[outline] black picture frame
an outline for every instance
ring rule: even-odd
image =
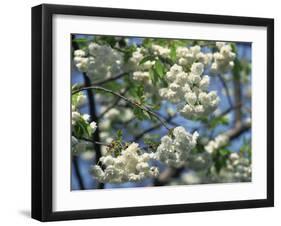
[[[32,218],[42,221],[71,220],[76,219],[116,217],[140,215],[161,214],[187,212],[220,210],[265,207],[269,207],[274,206],[274,20],[265,18],[240,17],[169,12],[151,11],[124,9],[58,5],[43,4],[32,8]],[[267,140],[267,198],[265,199],[217,202],[152,206],[121,208],[86,210],[78,210],[58,212],[54,212],[52,209],[53,198],[52,193],[52,139],[52,99],[53,95],[52,88],[52,19],[54,14],[74,15],[138,19],[191,22],[233,25],[259,26],[267,28]]]

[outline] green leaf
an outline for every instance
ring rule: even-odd
[[[213,159],[215,168],[218,174],[222,168],[226,166],[226,163],[228,159],[229,155],[231,152],[230,150],[226,149],[220,149],[214,154]]]
[[[142,59],[139,63],[139,65],[141,65],[145,63],[145,62],[150,60],[154,60],[154,56],[150,56],[152,55],[148,56],[147,56]]]
[[[213,129],[214,128],[219,125],[227,125],[229,124],[229,120],[227,116],[220,116],[222,117],[217,117],[212,119],[209,123],[209,128]]]
[[[165,73],[165,68],[163,64],[160,60],[157,60],[155,64],[155,69],[160,78],[164,78],[163,77]]]
[[[174,44],[171,48],[170,55],[171,59],[175,62],[177,58],[176,53],[176,47]]]
[[[158,81],[158,75],[156,71],[152,69],[149,70],[149,75],[152,82],[154,86],[155,84],[156,86],[156,84]]]
[[[117,139],[122,141],[123,133],[123,131],[119,129],[118,131],[117,129],[116,136],[117,134]]]

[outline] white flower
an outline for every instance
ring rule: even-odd
[[[153,156],[147,153],[141,153],[138,143],[131,143],[126,149],[121,151],[121,153],[117,157],[109,155],[104,156],[99,159],[104,169],[103,169],[98,165],[92,166],[92,173],[98,181],[106,183],[122,183],[130,181],[139,181],[144,179],[148,177],[154,177],[158,176],[159,172],[157,168],[149,166],[149,161]]]
[[[211,71],[214,73],[224,73],[231,69],[234,66],[234,62],[233,62],[236,56],[237,55],[233,52],[232,51],[231,45],[224,42],[216,42],[216,46],[218,47],[219,51],[220,52],[215,52],[213,55],[214,61],[211,66]]]
[[[154,66],[155,65],[155,61],[151,61],[149,60],[145,62],[142,64],[143,69],[148,70]]]
[[[212,59],[212,54],[210,53],[205,53],[201,52],[201,47],[198,45],[188,48],[186,47],[178,47],[176,50],[176,55],[178,59],[178,63],[183,66],[190,65],[196,61],[198,61],[203,64],[206,65],[210,63]]]
[[[161,56],[165,58],[169,57],[170,53],[170,49],[165,47],[163,47],[159,45],[153,44],[151,47],[152,50],[154,55],[159,56]]]
[[[111,120],[113,120],[117,118],[120,114],[120,111],[118,109],[114,108],[111,109],[107,112],[105,113],[104,118]]]
[[[72,114],[72,125],[75,125],[78,120],[79,122],[80,117],[81,119],[81,114],[79,112],[75,111],[73,111]]]
[[[195,75],[201,75],[203,73],[204,69],[204,65],[201,63],[193,63],[191,67],[191,72]]]
[[[210,79],[208,75],[204,75],[201,80],[199,84],[199,88],[203,90],[203,91],[207,91],[210,83]]]
[[[191,72],[189,73],[185,72],[182,65],[174,64],[166,74],[166,77],[168,81],[168,87],[159,90],[159,94],[161,97],[170,101],[173,103],[178,104],[177,108],[181,115],[187,118],[194,118],[204,116],[209,114],[213,112],[217,107],[219,103],[219,98],[215,92],[208,93],[209,80],[209,76],[205,75],[202,78],[201,76],[204,70],[204,65],[201,63],[193,63],[191,66]],[[185,54],[183,49],[181,54]],[[196,47],[194,51],[198,50]]]
[[[209,153],[211,154],[217,150],[218,149],[224,146],[229,142],[229,138],[228,136],[224,134],[222,134],[218,135],[214,140],[209,141],[209,143],[205,146],[205,150]]]
[[[74,51],[74,63],[79,70],[86,73],[92,79],[96,80],[104,78],[108,78],[114,75],[121,73],[123,70],[123,53],[119,52],[107,45],[100,45],[96,43],[92,42],[87,47],[87,51],[79,50]],[[86,52],[89,52],[88,56],[87,57]]]
[[[172,133],[172,136],[167,135],[161,138],[161,143],[158,147],[155,154],[157,159],[161,161],[170,166],[176,167],[180,167],[185,165],[187,163],[190,153],[190,151],[196,146],[198,134],[196,131],[193,135],[187,132],[183,127],[179,126],[174,129]]]
[[[234,181],[242,182],[247,181],[251,181],[252,170],[251,167],[251,163],[249,159],[243,156],[241,156],[237,153],[234,152],[229,155],[229,159],[227,161],[226,171],[228,174],[229,180]]]
[[[149,72],[148,72],[137,71],[133,73],[133,79],[137,81],[148,81],[149,77]]]
[[[92,133],[94,133],[96,131],[97,127],[96,121],[95,123],[94,121],[90,123],[90,128],[92,129]]]
[[[85,51],[78,49],[80,50],[75,50],[74,52],[74,56],[81,57],[85,57],[86,55]]]
[[[83,114],[82,118],[86,121],[89,121],[90,119],[90,115],[88,114]]]
[[[137,48],[135,52],[132,53],[132,57],[130,58],[130,62],[132,62],[136,67],[144,57],[143,53],[142,55],[142,50],[141,48]]]

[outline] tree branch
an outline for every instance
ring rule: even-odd
[[[72,156],[72,160],[74,169],[77,179],[79,186],[80,189],[83,190],[85,189],[85,187],[82,176],[80,172],[79,163],[78,165],[78,160],[77,156]]]
[[[118,104],[121,99],[120,97],[117,97],[115,101],[116,102],[114,102],[105,110],[100,114],[99,118],[102,118],[107,112]],[[126,88],[121,94],[122,96],[125,95],[125,94],[128,90],[128,88]]]
[[[113,77],[111,77],[107,79],[102,80],[95,83],[90,84],[89,86],[100,86],[112,81],[118,80],[118,79],[123,77],[124,76],[130,72],[123,72]]]
[[[89,110],[91,119],[92,120],[99,124],[99,121],[96,113],[95,104],[95,100],[94,95],[91,89],[87,89],[89,90],[86,90],[88,99]],[[96,152],[96,163],[102,155],[100,145],[96,143],[94,143],[94,148]],[[93,133],[92,138],[94,141],[99,142],[100,142],[99,129],[98,127],[97,127],[95,132]],[[84,73],[83,74],[85,82],[85,86],[89,86],[91,83],[91,82],[88,76]],[[104,184],[103,183],[99,183],[98,186],[98,188],[104,188]]]
[[[109,93],[110,93],[121,98],[133,106],[137,107],[144,111],[145,111],[149,114],[156,118],[157,120],[161,122],[164,127],[168,130],[170,130],[170,128],[166,125],[165,121],[158,116],[155,112],[151,111],[148,107],[142,106],[138,104],[124,96],[120,95],[120,94],[108,89],[102,87],[96,86],[85,86],[87,87],[82,87],[78,89],[73,91],[72,94],[79,93],[77,92],[88,90],[94,89]]]
[[[222,84],[226,92],[227,97],[230,107],[233,107],[233,104],[231,99],[231,95],[230,94],[229,89],[224,79],[221,74],[218,74],[218,77]]]

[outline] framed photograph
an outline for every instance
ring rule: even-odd
[[[194,14],[183,13],[43,4],[32,8],[32,217],[41,221],[47,221],[126,216],[263,207],[274,206],[274,19]]]

